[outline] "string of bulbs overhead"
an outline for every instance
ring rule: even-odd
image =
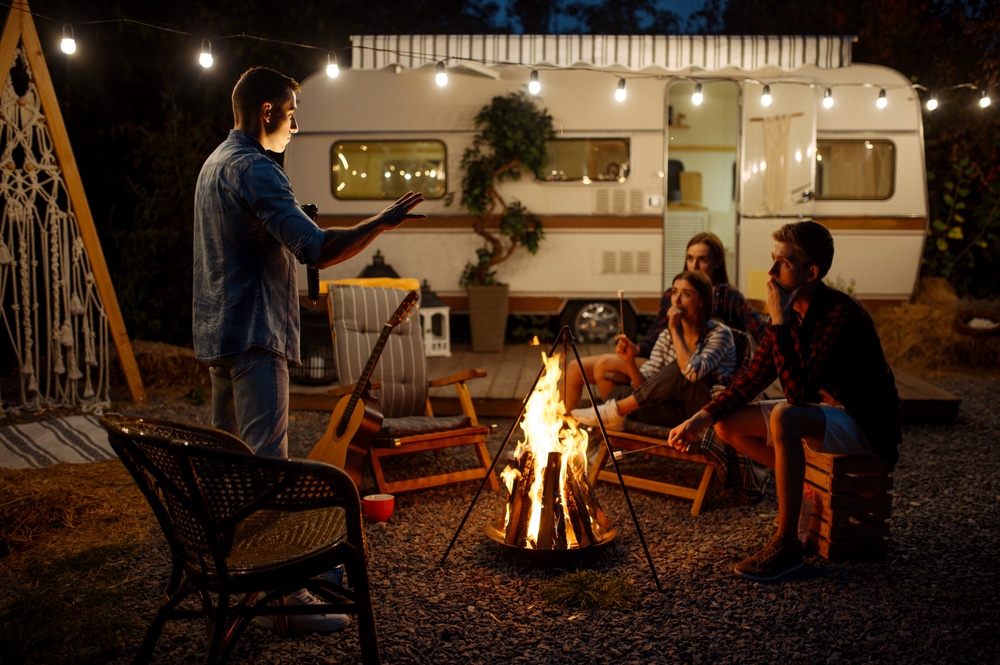
[[[979,87],[971,83],[963,83],[942,89],[943,92],[965,89],[981,92],[977,103],[981,109],[985,109],[991,106],[992,101],[987,89]],[[67,55],[74,55],[77,50],[74,27],[70,24],[63,24],[60,50]],[[214,65],[211,40],[203,37],[197,63],[206,70]],[[333,79],[338,77],[340,72],[336,50],[328,50],[325,71],[327,76]],[[926,110],[932,112],[940,106],[938,93],[918,84],[913,84],[914,88],[927,92],[928,97],[924,104]],[[449,79],[445,61],[441,60],[435,65],[435,81],[438,86],[443,87],[448,85]],[[539,95],[542,89],[539,71],[531,68],[527,87],[530,94]],[[324,50],[320,47],[277,40],[244,34],[234,36],[310,49]],[[617,102],[624,102],[627,98],[627,89],[626,78],[618,77],[614,97]],[[705,100],[703,84],[697,81],[690,102],[699,107]],[[874,103],[878,109],[885,109],[889,105],[885,88],[879,88]],[[770,85],[764,83],[760,98],[761,105],[766,107],[771,105],[773,101]],[[835,103],[833,87],[825,87],[822,102],[824,108],[832,108]],[[141,23],[144,26],[178,33],[178,31],[147,23]],[[140,23],[128,19],[119,19],[119,21],[130,23]],[[93,21],[95,23],[108,21]]]

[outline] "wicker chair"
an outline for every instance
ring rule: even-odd
[[[144,493],[170,545],[173,571],[159,607],[134,662],[148,662],[167,620],[207,618],[211,634],[206,663],[226,662],[247,626],[256,615],[272,615],[276,630],[284,628],[289,614],[356,613],[363,662],[367,665],[380,663],[379,646],[371,598],[358,492],[344,471],[319,462],[258,457],[238,438],[214,429],[178,423],[110,414],[100,418],[111,445]],[[282,597],[303,587],[319,597],[325,604],[285,606]],[[318,576],[342,563],[346,570],[347,586],[336,585]],[[193,596],[200,599],[200,609],[181,609],[182,602]]]

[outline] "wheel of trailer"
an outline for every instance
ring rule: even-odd
[[[610,301],[571,301],[564,309],[560,317],[560,327],[568,326],[579,343],[604,343],[612,341],[619,332],[623,331],[631,337],[635,333],[636,323],[636,316],[630,304],[624,306],[624,322],[619,313],[619,303]]]

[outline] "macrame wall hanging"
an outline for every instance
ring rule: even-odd
[[[26,2],[14,2],[0,42],[0,66],[7,74],[0,99],[0,196],[4,206],[0,222],[0,296],[3,300],[2,333],[8,335],[15,354],[20,378],[20,395],[15,407],[36,410],[67,407],[99,412],[110,403],[110,362],[120,362],[134,401],[141,402],[146,398],[107,269],[34,24]],[[14,395],[1,395],[0,416],[5,402],[14,404]],[[112,342],[119,358],[114,360]]]

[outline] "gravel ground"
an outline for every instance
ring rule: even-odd
[[[905,424],[901,461],[897,467],[889,555],[878,561],[831,562],[811,554],[802,570],[777,584],[752,583],[733,576],[732,565],[768,541],[777,507],[772,490],[757,506],[737,506],[731,492],[714,486],[701,516],[692,518],[688,502],[635,490],[630,495],[663,590],[658,592],[621,489],[601,483],[596,494],[619,534],[589,565],[599,571],[627,571],[639,592],[631,609],[590,611],[548,604],[541,594],[562,572],[511,562],[484,533],[484,527],[502,514],[504,497],[484,489],[446,562],[441,559],[478,487],[478,482],[399,495],[391,521],[367,524],[374,598],[384,663],[998,663],[1000,616],[997,575],[1000,552],[1000,452],[995,445],[1000,427],[999,378],[948,376],[925,377],[963,398],[959,417],[954,424]],[[235,663],[352,663],[360,660],[355,627],[340,635],[280,638],[253,626],[238,647]],[[156,651],[161,663],[198,662],[205,644],[202,632],[178,623],[167,627]],[[117,406],[124,412],[207,423],[208,408],[156,393],[141,410],[126,402]],[[326,414],[294,411],[290,427],[290,454],[303,457],[326,426]],[[151,617],[168,575],[166,553],[158,550],[137,611]],[[502,420],[490,446],[493,453],[502,445],[512,422]],[[447,452],[436,464],[459,464],[466,461]],[[372,491],[368,477],[361,491]],[[125,650],[132,654],[139,638]]]

